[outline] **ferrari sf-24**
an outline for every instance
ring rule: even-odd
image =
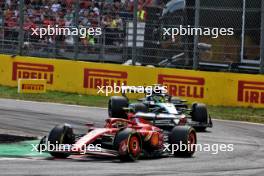
[[[40,142],[38,148],[42,152],[47,152],[55,158],[66,158],[72,155],[101,156],[107,156],[116,157],[123,161],[134,161],[141,157],[146,157],[150,158],[153,157],[172,156],[191,157],[195,152],[195,145],[197,142],[196,132],[191,126],[174,126],[169,130],[163,130],[155,126],[155,121],[163,120],[167,120],[171,121],[175,120],[174,117],[167,116],[165,117],[154,116],[137,113],[129,118],[131,119],[111,118],[106,119],[105,124],[103,128],[95,128],[92,123],[87,123],[87,132],[83,134],[75,134],[72,126],[68,124],[60,125],[55,126],[49,133],[48,135],[43,137]],[[54,148],[50,151],[48,145],[61,146],[58,148]],[[184,150],[180,150],[179,145],[189,146],[184,148]],[[90,146],[96,146],[93,148]]]

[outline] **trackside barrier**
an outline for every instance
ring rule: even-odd
[[[168,86],[169,93],[174,96],[178,96],[190,101],[198,101],[211,105],[255,107],[264,107],[264,75],[255,75],[230,73],[207,72],[188,70],[157,68],[150,68],[135,66],[129,66],[73,61],[27,57],[0,55],[0,84],[8,86],[18,86],[18,79],[45,79],[47,82],[47,89],[68,92],[73,92],[82,94],[97,95],[98,90],[96,86],[111,85],[119,85],[123,84],[133,86],[146,86],[158,83]],[[130,97],[139,98],[139,95],[130,95]]]

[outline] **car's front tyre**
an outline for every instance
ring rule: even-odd
[[[116,149],[119,153],[119,156],[120,160],[125,162],[132,161],[136,161],[139,157],[141,153],[142,149],[142,143],[140,135],[131,129],[129,128],[125,129],[124,129],[117,133],[117,134],[114,141],[114,145]]]
[[[109,117],[118,118],[127,118],[127,114],[125,110],[123,109],[126,108],[127,108],[129,103],[128,104],[128,99],[126,97],[118,96],[113,96],[113,98],[112,96],[108,102],[108,113]]]
[[[48,137],[48,141],[50,145],[57,146],[61,144],[70,144],[70,145],[74,143],[75,142],[75,138],[72,127],[70,125],[66,124],[62,125],[58,125],[53,128],[50,132]],[[50,155],[57,158],[66,158],[71,154],[60,152],[49,151]]]
[[[172,154],[174,154],[174,156],[188,157],[192,157],[195,152],[195,146],[197,143],[197,139],[196,132],[193,127],[187,126],[177,126],[173,128],[169,135],[169,142]]]

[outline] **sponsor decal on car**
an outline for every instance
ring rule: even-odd
[[[84,88],[97,89],[99,88],[97,87],[108,86],[112,86],[116,85],[119,86],[123,85],[127,85],[128,72],[108,70],[100,69],[95,69],[85,68],[84,71]]]
[[[163,85],[166,86],[167,86],[169,94],[173,96],[185,97],[196,98],[204,98],[204,91],[205,79],[200,77],[181,76],[177,75],[167,75],[159,74],[158,77],[158,83]]]
[[[43,79],[47,80],[47,84],[53,84],[54,65],[44,64],[29,63],[23,62],[13,62],[13,68],[12,79],[13,81],[17,81],[19,79]]]
[[[238,81],[238,101],[241,102],[257,104],[264,104],[264,82],[245,81],[240,81],[242,80]]]

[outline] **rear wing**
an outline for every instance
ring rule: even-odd
[[[134,117],[135,118],[141,118],[147,120],[156,120],[160,119],[165,120],[171,120],[179,118],[179,114],[178,116],[173,114],[163,114],[147,113],[145,113],[139,112],[135,114]]]
[[[170,126],[172,127],[178,124],[180,121],[182,115],[167,114],[163,114],[147,113],[143,113],[139,112],[134,115],[133,118],[140,118],[146,120],[150,122],[155,126],[159,127],[163,126],[167,127]]]

